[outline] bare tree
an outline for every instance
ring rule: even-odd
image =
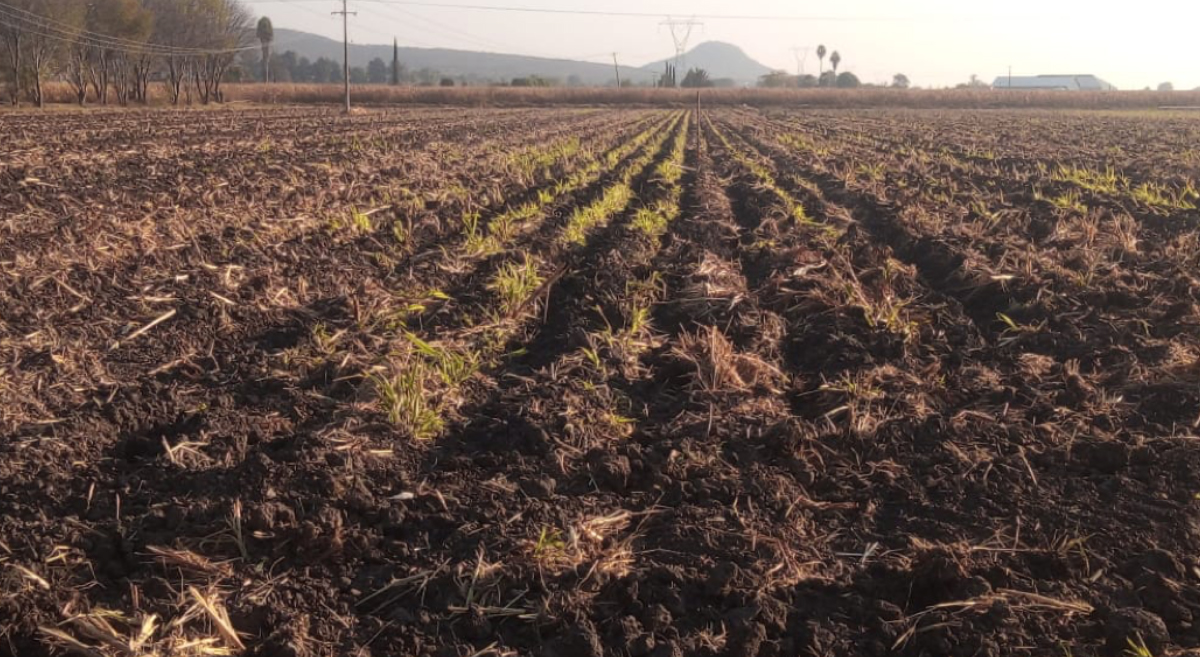
[[[207,52],[198,56],[198,62],[191,72],[201,103],[222,102],[221,84],[226,73],[235,60],[237,50],[249,47],[254,34],[252,15],[239,0],[193,0],[199,5],[200,11],[196,17],[199,21],[201,47]]]
[[[143,104],[147,103],[149,99],[149,82],[155,67],[155,57],[148,52],[142,52],[129,58],[131,93],[132,99]]]
[[[169,44],[181,50],[195,47],[198,43],[197,32],[197,23],[194,19],[196,0],[144,0],[146,8],[153,14],[153,27],[150,41],[156,44]],[[172,104],[178,105],[182,99],[194,60],[192,56],[184,54],[165,54],[160,57],[164,78],[164,83]]]
[[[150,65],[151,56],[145,49],[153,32],[153,15],[143,4],[141,0],[107,0],[115,4],[117,10],[112,19],[114,23],[113,27],[119,38],[131,45],[130,49],[118,51],[110,60],[113,70],[114,86],[119,104],[126,105],[131,99],[139,98],[139,77],[149,73],[141,69]]]
[[[5,19],[0,27],[0,79],[6,79],[11,101],[15,104],[28,97],[40,107],[48,100],[42,82],[54,75],[70,83],[76,103],[85,104],[91,89],[99,103],[108,103],[113,93],[120,104],[147,100],[149,83],[157,69],[162,71],[174,104],[187,92],[189,103],[193,87],[201,102],[222,101],[221,84],[239,52],[251,47],[255,34],[253,18],[240,0],[22,0],[1,0]]]
[[[0,23],[0,38],[3,42],[4,52],[8,70],[10,101],[12,105],[16,106],[20,104],[21,82],[23,74],[23,57],[25,41],[30,34],[30,30],[26,27],[23,21],[13,20]],[[21,0],[13,0],[12,7],[17,10],[24,10],[26,5],[31,3]]]
[[[70,46],[65,69],[65,77],[72,90],[77,104],[83,106],[86,102],[89,85],[88,67],[89,63],[89,47],[85,42],[81,41]]]
[[[6,65],[11,104],[18,105],[24,95],[40,106],[44,105],[45,99],[42,86],[43,79],[64,61],[64,43],[69,43],[81,27],[82,5],[56,0],[9,0],[3,5],[6,9],[5,20],[0,26],[0,40]]]
[[[118,102],[125,103],[129,97],[132,61],[138,55],[136,51],[140,44],[144,46],[151,35],[153,16],[140,0],[94,0],[88,4],[87,30],[94,35],[102,35],[101,39],[84,39],[90,45],[87,49],[87,73],[99,103],[108,104],[111,92],[115,90]]]
[[[39,107],[44,107],[46,99],[43,83],[46,78],[58,72],[67,60],[71,44],[84,27],[85,6],[71,0],[25,0],[14,4],[5,5],[14,10],[15,17],[9,21],[15,25],[7,27],[6,45],[9,51],[11,67],[15,82],[14,90],[14,103],[18,101],[23,81],[28,97]]]

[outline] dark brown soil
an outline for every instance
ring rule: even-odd
[[[295,109],[220,113],[4,114],[0,126],[12,144],[0,163],[0,656],[205,654],[617,657],[847,655],[1181,655],[1200,650],[1200,450],[1195,432],[1200,419],[1200,225],[1196,119],[1146,115],[1025,113],[574,110],[401,110],[352,117]],[[429,436],[390,408],[379,381],[427,370],[420,346],[479,357],[462,379],[427,378],[418,397],[441,421]],[[539,275],[518,306],[501,305],[497,279],[524,262]],[[567,238],[582,216],[616,197],[578,242]]]

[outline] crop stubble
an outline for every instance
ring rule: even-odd
[[[320,109],[3,116],[7,148],[0,170],[0,653],[346,655],[886,655],[1124,654],[1135,643],[1157,654],[1200,648],[1196,501],[1200,488],[1197,268],[1200,256],[1195,119],[1114,114],[603,110],[397,110],[343,118]]]

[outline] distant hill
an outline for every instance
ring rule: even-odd
[[[581,84],[592,85],[612,84],[615,76],[613,66],[609,65],[569,60],[435,48],[402,47],[399,54],[402,64],[409,70],[428,68],[453,77],[463,76],[500,81],[533,75],[555,79],[565,84],[571,76],[577,76]],[[313,60],[323,57],[341,62],[343,43],[325,37],[298,31],[276,28],[276,52],[296,51],[297,55]],[[390,64],[393,54],[393,45],[365,45],[351,44],[349,54],[351,66],[366,66],[373,58],[379,58]],[[643,82],[656,80],[658,73],[631,67],[621,67],[622,79]]]
[[[706,70],[711,79],[730,78],[740,83],[755,83],[762,76],[771,72],[770,68],[752,59],[738,46],[722,42],[706,42],[697,46],[687,53],[684,58],[686,68],[701,68]],[[674,60],[661,60],[642,67],[646,72],[661,73],[666,62]],[[687,71],[681,70],[676,73],[681,81]]]

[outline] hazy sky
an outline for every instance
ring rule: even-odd
[[[823,44],[843,55],[842,69],[855,72],[866,82],[882,82],[901,71],[921,86],[946,86],[967,80],[972,73],[989,82],[1012,66],[1014,74],[1093,73],[1124,89],[1149,87],[1168,80],[1179,90],[1200,87],[1200,3],[1189,0],[1144,0],[1132,3],[1072,0],[1008,0],[1002,3],[971,3],[960,0],[845,0],[821,4],[782,0],[743,0],[736,2],[709,0],[611,0],[601,3],[578,0],[428,0],[432,3],[662,13],[679,19],[701,14],[773,16],[771,21],[708,17],[692,36],[692,44],[712,39],[734,43],[765,65],[796,71],[792,47],[808,47],[807,72],[817,71],[816,45]],[[618,50],[622,65],[640,65],[674,54],[671,36],[655,17],[617,17],[507,12],[403,4],[392,0],[350,0],[351,10],[360,13],[351,19],[351,40],[356,43],[389,43],[394,35],[407,46],[454,48],[611,62],[609,53]],[[336,0],[247,0],[256,13],[270,16],[277,27],[299,29],[340,39],[341,19],[328,14],[341,4]]]

